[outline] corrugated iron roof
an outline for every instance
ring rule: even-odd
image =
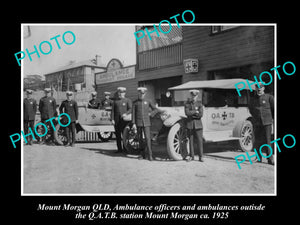
[[[91,60],[84,60],[86,61],[82,61],[69,64],[65,66],[63,66],[46,73],[45,76],[51,74],[62,71],[70,69],[79,67],[86,66],[101,68],[106,68],[106,66],[104,65],[98,65],[94,64]]]

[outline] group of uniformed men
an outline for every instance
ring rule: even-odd
[[[66,127],[66,134],[68,142],[67,142],[66,146],[70,146],[74,147],[75,141],[75,125],[78,121],[78,109],[77,102],[72,99],[73,93],[69,91],[66,92],[67,99],[60,104],[59,111],[61,113],[68,113],[70,120],[70,125]],[[40,99],[38,108],[40,112],[41,117],[41,121],[44,125],[50,119],[57,116],[56,104],[56,100],[51,96],[51,88],[45,88],[44,90],[45,96]],[[37,108],[36,100],[32,98],[33,90],[26,90],[26,97],[23,102],[24,120],[24,132],[29,134],[29,127],[33,132],[34,128],[34,125]],[[53,130],[52,126],[48,126],[47,131],[50,137],[47,141],[49,141],[49,144],[54,144]],[[32,145],[32,136],[27,136],[27,144]],[[40,143],[44,143],[46,140],[46,135],[40,139]],[[67,120],[66,122],[61,122],[66,125],[68,122]],[[57,124],[57,117],[54,123]],[[66,120],[66,117],[63,118]]]
[[[157,110],[156,106],[150,101],[145,98],[147,88],[143,87],[137,87],[138,99],[132,102],[129,98],[125,97],[126,91],[126,87],[117,87],[117,95],[113,102],[110,98],[110,92],[105,92],[105,98],[102,102],[98,102],[96,98],[97,93],[93,91],[92,97],[87,106],[94,109],[104,108],[111,111],[111,119],[113,126],[114,124],[117,146],[117,153],[121,153],[126,152],[122,143],[122,132],[131,119],[127,118],[130,113],[132,114],[131,120],[133,124],[133,129],[137,131],[141,145],[143,134],[146,140],[146,147],[138,159],[144,159],[153,160],[151,145],[150,128],[150,110]],[[256,96],[250,101],[249,108],[253,117],[254,127],[254,131],[256,138],[255,147],[258,148],[261,143],[270,143],[271,139],[271,134],[272,114],[274,107],[274,100],[272,95],[264,94],[264,87],[262,84],[261,87],[257,87]],[[184,107],[187,118],[187,133],[190,145],[190,152],[188,156],[184,156],[187,162],[194,160],[194,137],[196,137],[199,154],[199,161],[203,163],[203,128],[201,119],[203,115],[203,105],[198,99],[199,90],[190,90],[190,97],[186,102]],[[71,124],[66,129],[67,138],[68,142],[67,146],[74,146],[75,140],[75,125],[78,121],[78,109],[76,101],[72,99],[73,93],[68,91],[66,100],[62,102],[59,108],[60,113],[67,113],[71,119]],[[42,123],[56,115],[56,102],[54,98],[50,96],[51,89],[46,88],[44,97],[40,99],[39,107]],[[27,89],[27,98],[24,99],[24,131],[28,132],[29,126],[33,131],[34,119],[37,108],[35,99],[31,99],[32,91]],[[273,155],[267,159],[269,164],[274,164]],[[28,144],[32,144],[32,139],[30,139]],[[49,132],[53,132],[51,128]]]

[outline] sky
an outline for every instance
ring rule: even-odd
[[[34,52],[34,44],[39,51],[40,57],[39,59],[36,53],[31,55],[32,61],[30,61],[28,55],[22,60],[23,72],[24,75],[43,75],[54,70],[59,67],[67,65],[71,60],[75,60],[76,62],[83,61],[95,58],[96,54],[101,56],[102,63],[106,66],[109,61],[113,58],[117,58],[122,62],[124,66],[132,65],[136,64],[136,41],[134,36],[135,26],[130,24],[126,25],[118,24],[119,25],[110,24],[86,25],[82,24],[70,25],[66,24],[62,25],[50,24],[30,24],[30,37],[23,37],[23,48],[20,50],[25,52],[26,47],[29,52]],[[68,45],[63,42],[62,37],[67,30],[73,32],[76,38],[73,44]],[[42,54],[39,49],[39,44],[44,41],[47,41],[51,43],[52,47],[52,51],[46,55]],[[48,52],[50,50],[48,44],[45,43],[41,45],[44,52]],[[68,42],[72,42],[72,37],[70,33],[65,34],[65,40]],[[61,49],[58,49],[55,39],[51,40],[49,39],[58,35],[61,35],[57,39],[60,45]],[[24,31],[28,29],[23,25]]]

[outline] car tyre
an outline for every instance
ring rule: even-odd
[[[55,142],[59,145],[63,145],[67,143],[67,138],[65,132],[65,128],[60,126],[60,125],[58,122],[55,127],[56,131],[53,132]]]
[[[253,126],[251,122],[252,121],[246,120],[244,121],[239,121],[234,128],[233,133],[233,137],[241,137],[241,139],[237,141],[237,148],[245,152],[248,152],[253,150],[254,142],[254,137]]]
[[[102,132],[98,132],[98,138],[103,142],[108,142],[112,137],[113,133],[112,132],[108,132],[100,131]]]
[[[140,146],[138,139],[137,132],[133,130],[131,126],[129,125],[128,125],[124,128],[122,136],[123,145],[127,153],[132,154],[139,154],[140,152],[143,148],[143,146]],[[145,141],[146,140],[143,140],[143,144]]]
[[[171,159],[176,160],[176,161],[185,159],[185,158],[189,153],[189,140],[187,136],[187,131],[184,126],[180,123],[175,123],[170,129],[168,134],[167,143],[167,148],[168,154]]]

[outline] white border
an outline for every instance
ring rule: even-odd
[[[24,151],[22,139],[21,140],[21,196],[277,196],[277,152],[275,151],[276,147],[274,149],[274,157],[275,161],[274,172],[274,193],[267,194],[253,193],[247,194],[243,193],[230,194],[226,193],[208,194],[207,193],[201,194],[195,194],[197,193],[189,194],[180,193],[168,194],[164,193],[164,194],[138,194],[130,193],[131,194],[118,193],[120,194],[108,193],[99,194],[95,193],[80,193],[76,194],[48,193],[37,194],[31,193],[24,193],[24,174],[23,170],[24,162]],[[156,23],[128,23],[124,24],[112,23],[103,23],[105,24],[97,23],[93,24],[83,23],[72,23],[68,24],[54,23],[21,23],[21,52],[23,49],[23,27],[28,25],[31,26],[124,26],[133,25],[131,26],[140,25],[159,25]],[[202,24],[200,23],[184,24],[180,23],[180,26],[218,26],[227,25],[250,26],[274,26],[274,68],[277,64],[277,23],[206,23]],[[275,109],[274,128],[274,138],[277,139],[277,76],[274,75],[275,79],[274,86]],[[21,128],[23,128],[23,78],[24,76],[23,63],[21,60]],[[178,25],[175,23],[170,23],[173,25]]]

